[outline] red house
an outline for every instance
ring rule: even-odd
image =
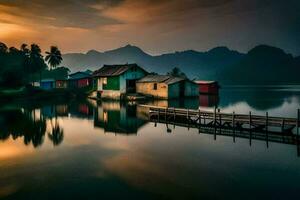
[[[214,95],[202,94],[203,95],[199,95],[199,106],[202,107],[217,107],[219,102],[219,97],[218,95]]]
[[[198,83],[199,89],[199,93],[202,94],[218,94],[219,89],[219,85],[218,82],[214,81],[196,81],[197,85]]]
[[[87,72],[77,72],[69,75],[69,79],[68,80],[70,89],[71,88],[82,88],[90,86],[92,86],[92,77],[89,71],[85,71]]]

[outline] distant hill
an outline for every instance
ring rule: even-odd
[[[217,47],[207,52],[187,51],[165,54],[157,56],[153,56],[146,53],[136,46],[128,45],[114,50],[104,52],[100,52],[93,50],[90,51],[85,54],[75,53],[67,54],[63,55],[63,61],[62,65],[68,67],[73,71],[89,69],[94,70],[99,68],[106,64],[113,64],[136,63],[143,67],[150,72],[164,73],[171,71],[174,67],[178,67],[187,74],[190,78],[213,78],[217,69],[224,67],[237,62],[245,55],[238,52],[230,50],[226,47]]]
[[[295,58],[291,55],[286,53],[281,49],[265,45],[260,45],[252,49],[246,55],[237,51],[231,50],[226,47],[217,47],[205,52],[200,52],[192,50],[171,53],[155,56],[149,55],[139,48],[131,45],[128,45],[123,47],[109,51],[104,52],[100,52],[93,50],[89,51],[85,54],[79,53],[72,53],[63,55],[63,61],[62,65],[67,67],[72,71],[84,70],[89,69],[94,70],[99,68],[106,64],[113,64],[136,63],[145,68],[147,71],[165,74],[175,67],[179,68],[191,78],[208,80],[213,79],[228,84],[260,84],[293,83],[300,83],[300,81],[295,72],[299,73],[300,67],[300,57]]]
[[[291,54],[287,54],[281,49],[265,45],[259,45],[248,52],[241,60],[234,64],[230,66],[225,68],[218,73],[217,79],[224,83],[229,84],[289,84],[300,83],[299,72],[300,74],[300,63],[299,57],[294,58]]]

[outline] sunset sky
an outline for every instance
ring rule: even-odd
[[[294,0],[172,0],[30,0],[0,0],[0,41],[4,42],[10,46],[20,46],[22,42],[30,43],[35,42],[45,48],[51,45],[57,45],[64,52],[85,52],[91,49],[102,51],[111,49],[130,44],[139,46],[147,52],[153,54],[157,54],[179,50],[193,49],[204,51],[216,46],[224,46],[244,52],[258,44],[269,44],[282,48],[295,55],[300,55],[300,0]]]

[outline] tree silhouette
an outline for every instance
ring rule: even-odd
[[[8,51],[8,47],[6,46],[7,45],[1,42],[0,43],[0,53],[3,54],[7,53]]]
[[[184,74],[179,68],[176,67],[174,68],[169,72],[166,74],[169,75],[176,77],[186,78],[185,72]]]
[[[32,145],[35,147],[41,146],[43,144],[44,138],[46,131],[46,123],[45,119],[42,118],[38,120],[33,119],[32,116],[32,110],[29,110],[25,109],[24,111],[18,110],[12,110],[0,111],[0,118],[3,120],[0,120],[0,140],[5,140],[9,138],[11,136],[14,140],[18,138],[23,138],[24,144],[27,145]]]
[[[50,52],[46,52],[47,56],[46,55],[45,59],[51,67],[51,69],[53,69],[57,67],[62,61],[63,60],[62,57],[60,50],[55,46],[51,46],[50,48]]]
[[[56,146],[60,144],[63,140],[64,136],[64,132],[62,128],[60,126],[57,120],[57,117],[55,117],[55,123],[53,127],[52,120],[51,121],[51,133],[48,133],[48,137],[52,142],[54,146]]]
[[[30,53],[30,58],[29,62],[30,66],[30,72],[33,73],[39,72],[40,74],[40,82],[41,80],[41,76],[42,70],[46,69],[47,67],[44,61],[43,56],[42,56],[40,47],[36,44],[32,44],[31,46]]]

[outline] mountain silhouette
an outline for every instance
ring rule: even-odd
[[[221,80],[223,83],[234,84],[236,83],[241,84],[290,84],[299,83],[300,81],[298,74],[299,74],[300,70],[299,60],[291,55],[286,53],[281,49],[274,47],[266,45],[259,45],[254,48],[247,53],[240,61],[224,69],[218,73],[217,79]]]
[[[154,56],[148,54],[138,47],[130,45],[112,50],[103,52],[99,52],[95,50],[89,50],[86,54],[80,53],[71,53],[63,55],[63,61],[62,65],[68,67],[71,71],[86,70],[86,69],[95,70],[100,68],[105,64],[115,64],[136,63],[150,72],[154,72],[164,74],[170,71],[175,67],[180,68],[190,79],[217,80],[221,82],[231,84],[250,84],[254,83],[263,84],[268,83],[300,82],[295,80],[296,77],[280,77],[280,75],[286,76],[299,70],[300,57],[295,58],[291,55],[286,53],[281,49],[265,45],[260,45],[253,48],[246,54],[235,51],[225,47],[217,47],[205,52],[201,52],[192,50],[170,53]]]

